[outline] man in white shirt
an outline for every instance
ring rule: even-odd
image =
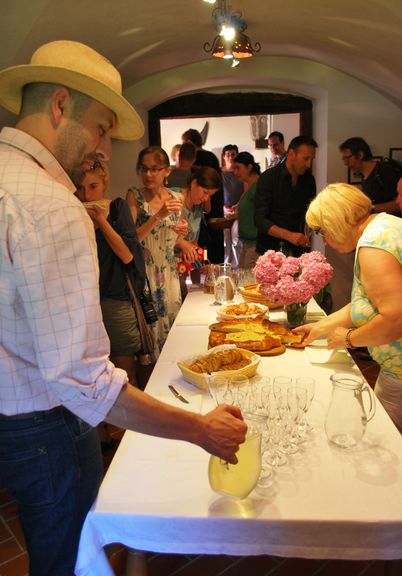
[[[9,68],[0,72],[0,105],[19,115],[15,128],[2,128],[0,139],[0,484],[12,491],[17,501],[29,555],[31,576],[73,575],[81,526],[97,492],[102,474],[102,460],[95,426],[103,420],[116,425],[151,434],[190,441],[230,462],[236,462],[235,452],[244,440],[246,428],[239,411],[233,407],[221,407],[204,416],[169,407],[127,384],[127,374],[109,361],[109,342],[103,325],[99,299],[97,256],[93,225],[74,192],[82,174],[99,159],[109,160],[112,138],[130,140],[142,137],[142,123],[135,111],[122,96],[120,75],[110,62],[90,48],[77,42],[57,41],[39,47],[28,65]]]

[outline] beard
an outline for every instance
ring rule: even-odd
[[[87,144],[85,136],[85,131],[81,124],[72,120],[62,128],[55,145],[54,152],[55,156],[76,187],[79,186],[85,172],[85,169],[83,164],[86,157]]]

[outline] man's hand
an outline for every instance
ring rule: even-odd
[[[294,245],[299,246],[305,247],[309,246],[309,241],[308,237],[301,233],[297,232],[291,232],[288,237],[287,240]]]
[[[226,405],[221,405],[216,408],[204,416],[204,433],[205,437],[201,439],[199,445],[209,452],[232,464],[236,464],[238,460],[235,453],[239,450],[239,445],[245,441],[247,426],[243,420],[240,409],[238,407]]]

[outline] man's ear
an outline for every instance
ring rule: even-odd
[[[54,90],[50,100],[50,106],[51,120],[54,127],[58,127],[62,120],[64,116],[69,116],[71,111],[72,102],[71,95],[69,91],[66,87],[60,86]]]

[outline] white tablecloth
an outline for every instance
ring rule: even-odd
[[[375,417],[368,424],[364,441],[355,449],[343,450],[329,445],[323,427],[325,415],[331,396],[330,375],[335,371],[357,371],[351,360],[337,364],[312,364],[305,350],[288,349],[284,355],[262,359],[258,372],[268,376],[282,375],[297,376],[310,375],[316,379],[316,392],[310,413],[314,431],[301,451],[290,457],[287,465],[276,469],[272,487],[264,492],[255,491],[244,501],[229,500],[214,493],[208,484],[207,469],[209,456],[198,447],[182,442],[155,438],[127,431],[102,484],[96,503],[87,517],[82,533],[76,571],[78,576],[113,576],[102,548],[108,543],[120,542],[132,548],[156,552],[249,555],[267,554],[287,557],[352,559],[402,559],[402,439],[378,401]],[[178,357],[207,350],[208,322],[216,320],[213,297],[198,291],[189,294],[177,318],[150,380],[147,391],[163,400],[186,407],[169,393],[167,385],[172,382],[190,401],[189,408],[204,413],[213,407],[210,396],[184,381],[175,363]],[[272,311],[270,319],[283,319],[283,311]],[[312,303],[309,308],[313,315],[320,309]]]

